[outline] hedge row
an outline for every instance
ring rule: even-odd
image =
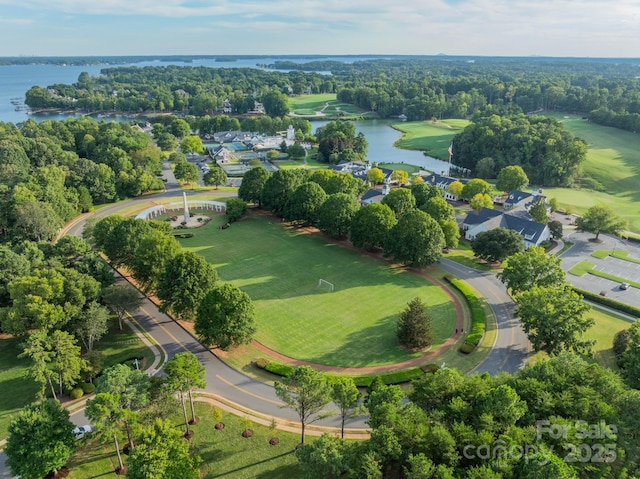
[[[468,355],[478,345],[484,335],[485,327],[485,314],[481,303],[473,289],[463,281],[455,278],[450,275],[446,275],[445,279],[453,286],[464,296],[471,311],[472,317],[472,322],[471,329],[464,342],[459,351]]]
[[[432,373],[439,369],[437,365],[433,364],[429,364],[419,368],[414,368],[406,370],[383,374],[377,376],[381,378],[384,384],[388,385],[405,383],[416,379],[420,379],[425,374]],[[264,358],[259,358],[254,364],[259,368],[280,376],[287,376],[293,371],[293,366],[270,361]],[[369,387],[376,376],[351,376],[357,387]],[[339,376],[326,374],[328,381],[335,381]]]
[[[572,286],[574,291],[590,301],[601,304],[615,310],[640,318],[640,308],[620,302],[610,298],[604,297],[598,294]]]

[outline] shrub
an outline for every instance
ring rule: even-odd
[[[613,350],[617,360],[622,354],[628,349],[630,340],[630,332],[628,328],[623,330],[619,331],[614,335],[613,344]]]
[[[270,361],[272,362],[268,362],[264,369],[269,372],[282,376],[288,376],[292,372],[293,368],[290,366],[274,362]]]
[[[85,395],[86,394],[90,394],[94,392],[95,390],[95,385],[91,383],[81,383],[77,386],[81,388]]]
[[[471,331],[465,339],[465,342],[470,344],[475,347],[479,343],[483,336],[485,329],[485,316],[482,304],[471,287],[464,282],[446,274],[445,279],[463,294],[471,310],[472,316],[472,322]]]
[[[71,391],[69,395],[72,400],[73,398],[73,400],[81,398],[84,394],[83,388],[77,387],[72,390]]]
[[[571,287],[575,292],[581,295],[587,300],[607,306],[611,308],[625,313],[640,319],[640,308],[614,300],[613,299],[601,296],[598,294],[575,287]]]
[[[263,358],[258,358],[255,362],[255,364],[258,368],[262,369],[266,369],[265,368],[269,362],[267,359]]]
[[[466,354],[470,354],[475,349],[476,345],[472,344],[469,343],[465,341],[459,349],[460,352]]]
[[[434,364],[429,364],[422,366],[420,369],[425,373],[433,373],[440,369],[438,365]]]

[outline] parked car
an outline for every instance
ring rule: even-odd
[[[630,287],[629,283],[624,282],[620,284],[619,288],[622,290],[626,290]]]
[[[74,435],[76,440],[78,440],[82,439],[88,434],[92,432],[92,427],[89,425],[82,425],[84,426],[79,426],[75,427],[72,431]]]

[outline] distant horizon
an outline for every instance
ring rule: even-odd
[[[130,53],[126,54],[81,54],[77,55],[69,54],[41,55],[0,55],[0,59],[41,59],[54,58],[58,59],[75,58],[97,59],[102,58],[150,58],[154,59],[169,58],[173,59],[186,58],[192,59],[239,58],[249,59],[258,58],[321,58],[352,57],[356,58],[367,57],[390,57],[461,58],[507,58],[530,59],[570,59],[615,60],[640,60],[640,54],[636,56],[568,56],[538,55],[534,54],[526,55],[499,55],[477,54],[448,54],[444,53],[430,54],[386,53],[285,53],[281,54],[271,53],[255,53],[251,54],[243,53],[205,53],[201,54],[195,53],[172,53],[168,54],[160,53],[151,54],[147,53],[137,54]]]
[[[302,2],[287,0],[104,0],[99,2],[34,0],[0,0],[0,57],[103,56],[129,56],[134,49],[137,56],[172,55],[183,55],[188,51],[234,51],[233,55],[254,55],[256,50],[264,51],[263,55],[301,55],[329,51],[334,55],[368,55],[372,50],[380,55],[436,55],[481,57],[636,58],[640,49],[640,7],[637,0],[535,0],[397,0],[393,3],[386,0],[306,0]]]

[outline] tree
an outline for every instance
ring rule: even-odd
[[[226,203],[226,214],[229,222],[231,223],[236,221],[245,215],[247,211],[248,206],[246,202],[239,198],[229,198]]]
[[[132,314],[136,312],[141,308],[143,300],[135,289],[129,286],[115,284],[103,289],[102,294],[103,301],[114,310],[118,317],[119,323],[119,329],[123,331],[123,326],[122,321],[127,313]]]
[[[419,209],[428,214],[440,224],[443,220],[451,220],[455,221],[455,211],[452,205],[447,202],[442,196],[435,196],[428,199]]]
[[[96,302],[92,302],[86,310],[81,313],[80,318],[76,321],[75,332],[84,345],[87,351],[92,351],[94,343],[98,341],[108,330],[108,323],[110,316],[109,310]]]
[[[511,294],[515,295],[523,291],[529,290],[534,284],[543,287],[554,287],[563,285],[565,281],[565,275],[564,271],[560,265],[560,258],[554,255],[547,255],[542,247],[534,246],[508,257],[503,263],[503,271],[498,274],[498,278],[511,290]]]
[[[522,236],[515,231],[504,228],[495,228],[495,229],[479,233],[471,242],[471,246],[475,256],[490,262],[500,262],[512,255],[524,250],[524,244]]]
[[[304,479],[327,479],[344,477],[349,469],[348,458],[348,447],[344,441],[325,433],[312,443],[299,448],[295,452],[298,462],[304,473]]]
[[[168,261],[165,266],[165,270],[161,273],[156,290],[156,295],[161,302],[160,307],[162,311],[169,312],[181,319],[191,319],[195,317],[197,309],[207,293],[215,284],[218,278],[215,268],[202,257],[192,251],[182,251]]]
[[[294,143],[287,147],[286,152],[286,153],[290,158],[295,159],[299,159],[304,157],[306,153],[306,151],[304,147],[297,143]]]
[[[280,169],[273,173],[267,180],[264,185],[262,192],[262,206],[278,216],[282,216],[288,201],[290,197],[297,188],[305,182],[306,178],[306,170],[300,169],[294,169],[284,170]]]
[[[164,369],[167,376],[167,385],[170,390],[179,394],[183,410],[186,431],[185,435],[190,436],[189,425],[197,423],[193,402],[192,394],[193,388],[202,388],[206,387],[205,368],[194,354],[190,352],[182,352],[177,354],[165,364]],[[191,420],[188,421],[184,397],[186,393],[188,395],[191,409]]]
[[[27,375],[33,378],[41,387],[38,393],[39,398],[44,399],[46,386],[48,385],[54,399],[58,399],[53,385],[54,373],[50,367],[53,354],[50,347],[50,341],[46,330],[38,330],[31,334],[23,345],[23,352],[17,357],[29,357],[32,362],[27,371]]]
[[[27,404],[10,422],[8,430],[9,435],[4,450],[7,457],[6,464],[11,470],[12,476],[19,476],[25,479],[40,479],[46,476],[52,470],[54,474],[64,465],[75,450],[75,439],[72,432],[73,426],[69,418],[69,412],[61,406],[59,402],[51,400]]]
[[[409,302],[406,309],[401,313],[398,322],[397,329],[398,339],[401,344],[411,349],[423,349],[431,346],[433,339],[433,334],[431,325],[432,319],[428,313],[426,306],[420,298],[416,297]]]
[[[502,168],[498,174],[496,184],[496,188],[501,191],[507,193],[513,190],[521,190],[529,184],[529,179],[520,165],[511,165]]]
[[[222,168],[218,167],[214,167],[204,175],[203,180],[205,185],[215,185],[218,190],[219,186],[228,183],[228,178],[226,172]]]
[[[152,230],[140,240],[139,246],[135,250],[131,263],[128,265],[132,272],[133,277],[140,284],[142,291],[149,292],[156,290],[158,279],[164,270],[167,262],[177,254],[181,249],[180,245],[173,236],[157,230]]]
[[[493,200],[489,195],[485,194],[478,193],[469,201],[469,205],[474,211],[479,212],[482,208],[486,208],[491,209],[493,206]]]
[[[596,205],[589,208],[584,215],[576,219],[576,223],[578,231],[584,231],[593,233],[596,235],[594,240],[597,241],[600,233],[605,233],[618,235],[624,231],[627,227],[627,222],[615,213],[615,211],[609,207],[604,205]]]
[[[103,242],[99,246],[109,259],[114,266],[130,266],[133,262],[137,249],[144,238],[152,231],[153,227],[151,222],[140,219],[132,218],[124,218],[123,220],[114,224],[107,234]],[[102,221],[100,221],[94,230],[94,237],[101,224]]]
[[[16,278],[22,276],[28,276],[31,269],[30,261],[24,256],[17,253],[5,246],[0,246],[0,307],[8,306],[10,303],[10,296],[7,287],[8,284]]]
[[[446,219],[438,222],[438,223],[441,228],[444,235],[445,244],[445,248],[457,248],[459,243],[460,233],[460,229],[455,219]]]
[[[536,202],[532,205],[528,211],[529,214],[533,219],[535,221],[542,224],[548,224],[548,216],[547,207],[544,200],[540,199],[542,200]]]
[[[407,171],[401,170],[394,170],[391,176],[391,181],[395,181],[401,185],[406,185],[409,181],[409,175]]]
[[[324,233],[336,239],[343,239],[348,236],[352,220],[359,208],[358,202],[354,197],[344,193],[336,193],[328,196],[318,210],[318,228]]]
[[[59,394],[62,394],[65,387],[70,388],[74,386],[81,378],[82,373],[88,366],[86,362],[81,356],[81,351],[76,339],[66,331],[57,330],[52,332],[48,339],[48,344],[51,353],[51,357],[50,367],[57,376],[59,390]]]
[[[351,241],[355,247],[367,250],[371,250],[383,246],[389,232],[397,221],[393,211],[386,205],[374,203],[360,208],[354,215],[351,225],[351,233],[350,237]]]
[[[462,194],[464,186],[462,182],[461,182],[457,180],[452,182],[446,187],[446,192],[458,198],[462,197]]]
[[[515,313],[522,321],[524,330],[536,351],[545,351],[552,356],[563,351],[571,351],[578,354],[590,354],[591,348],[595,341],[583,340],[582,335],[596,322],[591,318],[583,317],[591,308],[580,295],[574,292],[568,284],[549,286],[539,286],[534,284],[530,289],[518,293],[515,297],[517,308]]]
[[[180,145],[181,151],[186,154],[191,154],[200,153],[204,152],[204,147],[202,141],[200,137],[191,135],[192,136],[186,136],[182,141]]]
[[[290,196],[284,208],[284,216],[286,220],[294,222],[299,222],[304,225],[316,225],[319,215],[319,209],[328,197],[319,184],[312,182],[308,182],[299,186]]]
[[[629,386],[636,389],[640,389],[640,324],[636,320],[628,330],[627,348],[620,354],[619,364],[622,370],[622,375]]]
[[[351,411],[357,406],[360,398],[360,393],[355,384],[353,378],[346,376],[338,376],[335,381],[332,382],[331,398],[338,408],[340,412],[341,422],[341,438],[344,438],[344,428],[346,419]]]
[[[442,189],[432,185],[427,184],[423,182],[421,183],[416,183],[412,184],[411,189],[411,194],[415,197],[416,203],[416,207],[420,209],[426,204],[429,199],[437,197],[444,197]]]
[[[198,308],[195,323],[195,331],[202,343],[207,346],[216,345],[225,351],[232,347],[250,342],[256,330],[255,321],[255,311],[251,298],[237,287],[229,283],[217,285],[207,292]]]
[[[245,173],[238,191],[238,197],[249,203],[257,203],[260,205],[264,186],[271,174],[264,167],[255,167]]]
[[[200,456],[190,456],[189,444],[176,429],[171,421],[156,418],[154,423],[142,429],[138,446],[130,452],[127,467],[127,478],[132,479],[198,479],[200,476],[197,465],[201,462]]]
[[[406,213],[416,207],[416,200],[409,189],[401,188],[394,188],[384,197],[381,203],[390,207],[398,219],[402,217]]]
[[[478,161],[475,167],[475,173],[479,178],[484,179],[494,178],[495,170],[495,161],[490,157],[484,157]]]
[[[63,221],[54,210],[50,204],[38,201],[28,201],[16,206],[14,212],[15,218],[14,229],[18,237],[35,241],[51,240],[62,226]]]
[[[320,373],[308,366],[300,366],[292,369],[291,373],[280,381],[276,381],[274,385],[276,394],[288,407],[292,409],[298,414],[301,425],[301,443],[304,444],[305,432],[305,426],[316,420],[310,420],[312,416],[320,412],[330,399],[331,387],[324,376]]]
[[[267,160],[272,161],[276,160],[279,156],[280,155],[279,151],[274,149],[271,149],[267,151],[266,156]]]
[[[181,118],[176,118],[174,117],[170,124],[170,132],[176,137],[181,139],[187,137],[191,132],[191,127],[187,121]]]
[[[188,183],[196,183],[199,178],[199,174],[197,166],[195,164],[185,161],[181,161],[176,164],[174,168],[174,174],[176,179],[183,182]]]
[[[90,421],[99,435],[103,437],[111,436],[114,442],[114,445],[118,460],[118,466],[115,472],[121,472],[126,471],[125,467],[122,461],[118,439],[118,427],[123,414],[118,396],[110,393],[100,392],[94,398],[87,401],[86,405],[85,414]]]
[[[563,226],[561,222],[556,220],[552,220],[554,221],[550,221],[547,225],[550,231],[551,237],[554,239],[558,239],[562,238],[563,234]]]
[[[329,195],[337,193],[345,193],[355,197],[364,191],[364,182],[360,179],[355,177],[348,173],[338,172],[330,176],[327,181],[325,189],[325,192]]]
[[[437,262],[441,257],[445,244],[443,232],[437,222],[427,214],[422,211],[413,209],[400,218],[397,224],[393,226],[388,234],[384,249],[384,255],[396,261],[412,267],[420,268]]]
[[[372,184],[374,185],[381,184],[384,180],[384,175],[383,171],[379,168],[371,168],[367,173],[367,181]]]
[[[463,187],[461,192],[461,196],[466,199],[471,200],[476,194],[485,194],[490,196],[493,190],[493,188],[489,183],[481,179],[475,178],[468,181]]]

